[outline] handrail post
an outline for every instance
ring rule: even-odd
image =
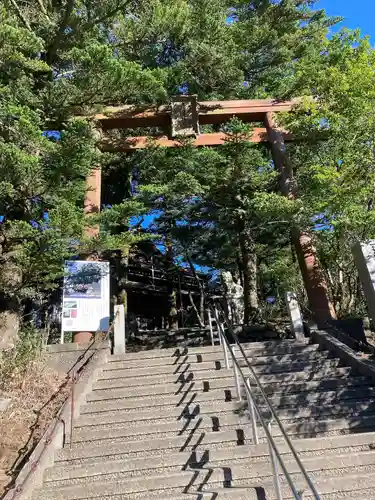
[[[278,500],[283,500],[283,498],[280,481],[280,475],[279,477],[277,458],[276,459],[275,453],[270,441],[267,439],[268,443],[271,462],[273,476],[274,486],[276,494]],[[270,434],[270,436],[272,432],[271,427],[271,421],[269,421],[267,425]]]
[[[251,392],[251,385],[249,377],[246,382],[246,389],[248,404],[248,406],[250,417],[252,427],[252,431],[254,444],[259,444],[258,432],[257,427],[256,416],[253,399]]]
[[[214,339],[212,323],[212,318],[210,309],[208,309],[208,317],[209,327],[211,339],[212,346],[214,346]]]
[[[229,361],[228,352],[228,348],[225,341],[222,338],[222,346],[223,344],[224,353],[225,365],[226,369],[228,369],[230,368]],[[222,329],[222,327],[220,324],[220,329]],[[222,330],[221,331],[221,335],[223,335]]]
[[[219,319],[219,315],[216,305],[214,309],[214,314],[217,328],[218,332],[219,342],[221,346],[223,342],[222,343],[221,331]]]
[[[237,391],[238,401],[242,401],[241,388],[239,374],[236,362],[233,359],[233,366],[235,382]],[[235,359],[236,357],[236,345],[234,345],[232,349],[233,355]]]
[[[225,339],[223,338],[224,334],[224,329],[220,322],[218,311],[216,306],[214,310],[215,320],[217,324],[217,328],[220,341],[220,345],[223,347],[225,366],[225,368],[228,369],[230,368],[229,364],[228,349]]]

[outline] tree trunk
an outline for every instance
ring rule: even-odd
[[[239,278],[241,286],[244,287],[243,267],[243,264],[240,252],[238,252],[237,255],[236,259],[238,271]]]
[[[314,319],[318,324],[325,325],[328,319],[337,317],[334,308],[329,298],[327,284],[322,270],[318,261],[315,247],[311,235],[305,232],[301,232],[296,228],[292,228],[292,239],[296,249],[296,253],[301,271],[311,311]]]
[[[129,252],[129,248],[127,247],[121,251],[121,257],[120,264],[118,267],[118,277],[119,275],[118,284],[118,303],[124,305],[125,317],[126,317],[128,311],[128,307],[127,294],[126,284],[128,280],[128,270]]]
[[[197,308],[193,297],[190,291],[189,292],[188,291],[189,295],[190,302],[196,314],[199,326],[202,328],[204,328],[204,324],[201,319],[201,316]]]
[[[314,319],[317,323],[324,324],[330,319],[336,317],[335,312],[328,293],[328,287],[317,257],[317,253],[310,234],[295,227],[292,230],[292,239],[295,246],[300,268],[308,298],[310,308]],[[294,175],[293,166],[290,159],[286,153],[286,148],[283,136],[280,130],[278,130],[272,112],[266,113],[265,123],[272,152],[273,161],[280,174],[280,189],[284,196],[290,199],[294,199],[298,198],[297,185]]]
[[[173,330],[178,329],[178,322],[177,299],[177,289],[172,285],[168,285],[168,317],[167,319],[169,328]],[[168,269],[167,276],[169,276],[172,283],[173,281],[173,277],[175,272],[173,247],[171,241],[167,238],[166,245],[166,258]]]
[[[259,308],[257,288],[257,261],[254,242],[248,231],[244,228],[240,231],[239,238],[241,253],[243,273],[244,305],[244,323],[248,324],[256,319],[259,313]]]
[[[199,288],[200,294],[200,302],[199,315],[200,317],[199,322],[200,326],[204,327],[205,317],[204,304],[205,306],[204,286],[202,281],[199,277],[196,271],[192,261],[189,255],[186,252],[186,258],[189,264],[190,269],[196,280]]]

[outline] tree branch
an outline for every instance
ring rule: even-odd
[[[28,30],[31,31],[32,31],[31,27],[29,23],[22,13],[15,0],[10,0],[11,3],[15,9],[19,17],[25,25]]]
[[[126,6],[129,2],[129,0],[126,0],[122,2],[119,2],[115,8],[108,12],[100,18],[95,19],[89,23],[87,23],[86,28],[90,28],[103,22],[115,15],[118,11]]]
[[[189,290],[188,294],[189,296],[190,302],[195,313],[200,327],[203,328],[204,328],[204,323],[203,323],[198,310],[195,304],[191,291]]]
[[[48,50],[47,62],[50,66],[53,61],[55,56],[61,39],[68,25],[74,6],[74,0],[68,0],[67,3],[66,9],[55,38]]]
[[[38,3],[43,14],[49,19],[50,19],[46,8],[44,5],[42,0],[37,0]]]

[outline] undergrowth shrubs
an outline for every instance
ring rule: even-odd
[[[0,389],[6,389],[6,387],[12,379],[21,377],[26,374],[30,362],[37,360],[41,356],[42,348],[42,334],[33,327],[25,326],[20,332],[18,340],[13,348],[0,352]]]

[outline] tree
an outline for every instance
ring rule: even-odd
[[[94,0],[27,1],[7,0],[1,15],[1,100],[0,106],[2,179],[0,205],[6,219],[1,223],[3,254],[18,272],[3,273],[3,279],[18,292],[6,291],[4,310],[14,308],[11,301],[49,288],[57,279],[64,256],[97,249],[121,248],[125,265],[129,245],[139,237],[130,229],[129,215],[144,213],[144,205],[159,213],[155,229],[174,255],[183,255],[186,262],[233,270],[244,283],[247,321],[257,315],[259,299],[273,287],[268,269],[285,269],[290,256],[288,223],[314,232],[334,297],[346,296],[345,286],[357,297],[358,283],[340,249],[343,239],[372,235],[372,158],[368,151],[373,137],[363,117],[371,114],[373,57],[370,46],[349,33],[327,40],[327,29],[339,19],[329,17],[309,0],[209,0],[205,2],[190,0]],[[278,178],[267,150],[247,143],[247,128],[235,121],[220,130],[227,131],[227,144],[221,148],[194,150],[186,139],[175,152],[153,147],[130,159],[116,154],[109,160],[96,149],[95,138],[87,121],[73,117],[88,115],[108,104],[166,102],[174,93],[197,93],[200,99],[270,97],[317,95],[316,101],[306,103],[285,124],[304,140],[291,148],[299,189],[300,202],[281,198],[278,193]],[[83,220],[82,205],[85,175],[103,163],[105,176],[115,166],[125,171],[117,186],[104,196],[107,207],[101,214]],[[82,233],[86,224],[101,224],[101,237],[87,242]],[[361,162],[367,166],[361,173],[361,188],[354,192],[349,179],[353,179]],[[138,168],[141,185],[137,196],[131,191],[132,175]],[[323,231],[314,231],[318,218],[326,222]],[[353,122],[361,133],[362,143],[349,126]],[[355,154],[342,139],[348,136],[356,148]],[[339,254],[342,270],[330,265]],[[29,268],[30,291],[23,284]],[[341,310],[355,308],[353,300]],[[56,135],[42,135],[56,128]],[[351,91],[358,78],[357,92]]]
[[[298,165],[297,173],[304,213],[304,227],[315,228],[315,237],[319,247],[320,259],[324,266],[337,312],[341,316],[363,313],[363,302],[361,297],[358,277],[351,252],[353,243],[374,237],[374,188],[375,184],[374,155],[375,124],[374,119],[375,87],[375,52],[367,39],[361,39],[358,33],[345,30],[325,42],[325,48],[321,55],[298,67],[298,87],[303,91],[313,88],[312,99],[306,100],[295,114],[285,119],[286,125],[302,139],[293,149],[293,160]]]
[[[237,49],[237,63],[244,73],[244,85],[239,95],[245,98],[257,97],[262,98],[281,98],[287,96],[299,96],[298,91],[295,87],[296,63],[307,64],[312,57],[319,57],[327,36],[328,28],[343,19],[336,17],[328,17],[323,9],[314,10],[315,0],[239,0],[230,4],[233,35]]]
[[[215,149],[205,148],[199,150],[192,147],[188,140],[182,141],[181,146],[171,151],[160,148],[147,150],[138,156],[136,162],[139,166],[143,183],[140,189],[141,200],[152,210],[159,213],[153,228],[155,232],[172,238],[178,251],[187,260],[217,268],[227,252],[225,268],[236,268],[239,259],[243,277],[245,304],[245,323],[256,318],[259,312],[257,265],[257,246],[270,224],[287,226],[298,203],[291,202],[275,192],[277,184],[277,175],[266,153],[248,141],[250,129],[238,120],[234,119],[228,124],[226,145]],[[206,252],[210,245],[211,253]]]
[[[83,200],[86,188],[85,179],[91,169],[101,161],[90,125],[82,120],[69,120],[58,133],[45,133],[47,125],[42,103],[43,96],[36,89],[40,74],[48,70],[46,63],[34,57],[43,50],[43,41],[26,27],[13,27],[11,18],[5,17],[0,28],[0,157],[0,339],[5,344],[12,341],[19,327],[25,299],[40,301],[58,285],[63,272],[63,260],[67,257],[90,251],[93,247],[104,248],[117,248],[121,244],[129,244],[135,239],[131,231],[115,235],[109,230],[105,230],[98,241],[86,241],[84,237],[85,225],[100,222],[105,229],[124,220],[140,207],[129,202],[117,204],[111,212],[104,212],[99,218],[85,219],[83,212]]]

